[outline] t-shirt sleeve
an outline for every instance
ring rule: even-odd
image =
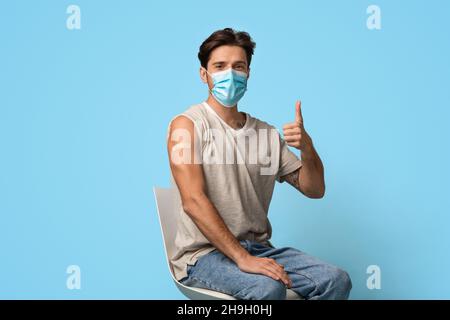
[[[284,139],[280,135],[280,165],[276,177],[277,182],[282,182],[281,177],[291,173],[298,169],[302,166],[302,160],[290,150],[287,144]]]

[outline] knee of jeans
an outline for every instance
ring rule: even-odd
[[[265,276],[262,276],[252,287],[247,290],[245,299],[254,300],[286,300],[286,288],[284,284],[279,281],[273,279]]]
[[[339,268],[335,267],[333,267],[330,271],[329,276],[330,286],[334,287],[335,290],[339,293],[337,297],[338,298],[343,299],[347,299],[351,289],[352,289],[352,283],[349,274],[345,271]]]

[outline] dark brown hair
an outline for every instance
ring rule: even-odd
[[[255,44],[248,33],[243,31],[236,31],[231,28],[227,28],[220,30],[216,31],[209,36],[201,45],[199,49],[198,57],[200,61],[202,67],[206,68],[208,63],[211,52],[216,48],[223,45],[233,45],[242,47],[245,50],[247,58],[248,66],[250,66],[252,56],[254,52]]]

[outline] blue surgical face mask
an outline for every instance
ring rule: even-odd
[[[221,104],[226,107],[232,107],[236,105],[238,101],[242,98],[244,94],[247,89],[247,73],[239,71],[230,68],[226,70],[213,73],[212,74],[206,71],[211,77],[213,81],[213,88],[211,89],[211,93],[217,101]]]

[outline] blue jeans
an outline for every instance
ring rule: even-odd
[[[292,290],[306,299],[347,299],[352,287],[349,275],[344,271],[296,249],[288,247],[274,248],[251,240],[241,240],[240,243],[251,255],[259,257],[268,257],[273,259],[283,266],[292,282]],[[286,287],[281,280],[275,280],[265,275],[242,272],[235,263],[218,250],[214,250],[199,258],[194,265],[187,265],[188,276],[179,281],[183,284],[189,286],[210,289],[230,295],[238,299],[253,300],[284,300],[286,296]]]

